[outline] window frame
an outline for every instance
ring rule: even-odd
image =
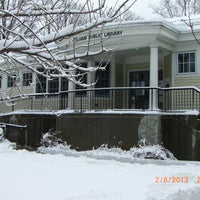
[[[17,77],[16,78],[16,74],[10,74],[12,75],[8,75],[7,78],[7,88],[13,88],[11,87],[15,86]]]
[[[95,85],[95,89],[97,89],[97,91],[95,91],[95,96],[109,96],[109,91],[107,90],[99,90],[98,92],[98,88],[106,88],[110,87],[110,83],[111,69],[111,62],[104,61],[102,62],[96,62],[95,65],[100,65],[105,67],[105,70],[101,71],[101,70],[96,71],[95,76],[95,80],[97,80],[96,84]]]
[[[31,72],[23,72],[22,77],[22,83],[23,87],[27,87],[32,85],[31,84],[33,83],[33,73]],[[26,76],[27,75],[29,75],[27,76],[31,75],[31,77],[23,77]]]
[[[197,62],[196,64],[197,60],[196,51],[194,50],[190,50],[192,51],[183,51],[177,52],[176,58],[177,62],[177,68],[176,68],[178,76],[179,75],[186,75],[195,74],[197,71]],[[182,57],[183,61],[181,62],[179,61],[179,57],[181,54],[183,58]],[[191,54],[194,54],[194,61],[191,61]],[[190,55],[188,57],[188,61],[185,61],[185,57],[186,55]],[[194,66],[194,71],[190,70],[192,69],[192,63]],[[183,65],[181,71],[179,68],[180,65]],[[188,70],[184,70],[186,69],[186,65],[188,65]]]
[[[69,81],[67,77],[60,77],[61,81],[60,82],[60,92],[63,92],[68,91],[69,83]]]
[[[36,88],[36,93],[40,94],[42,93],[46,93],[47,91],[47,79],[46,77],[36,73],[36,83],[37,81]],[[37,70],[40,72],[43,72],[44,70],[44,69],[39,67]]]
[[[58,93],[59,91],[59,77],[55,78],[51,79],[53,80],[47,80],[48,82],[48,93],[54,94],[52,93]]]

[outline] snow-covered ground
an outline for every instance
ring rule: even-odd
[[[199,199],[200,195],[200,162],[189,162],[173,160],[154,160],[138,158],[131,157],[131,151],[127,152],[118,149],[110,150],[105,147],[97,150],[82,152],[78,152],[65,148],[55,149],[39,149],[44,153],[31,152],[24,150],[17,150],[13,149],[11,143],[5,141],[0,144],[0,169],[1,173],[0,180],[0,199],[3,200],[176,200],[184,200],[188,199],[195,200]]]

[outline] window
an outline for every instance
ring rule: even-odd
[[[30,85],[32,82],[32,73],[28,72],[29,73],[23,73],[23,86],[30,86]]]
[[[109,85],[110,81],[109,77],[110,75],[110,64],[108,63],[102,63],[98,64],[98,63],[96,64],[102,66],[100,67],[105,67],[105,70],[98,70],[96,73],[96,78],[97,82],[95,86],[97,88],[102,88],[109,87],[110,83]]]
[[[98,63],[96,64],[101,66],[99,67],[105,67],[105,70],[98,70],[96,73],[96,78],[97,82],[95,86],[95,88],[104,88],[109,87],[110,83],[110,63],[104,62],[102,63]],[[102,90],[98,91],[96,91],[96,95],[108,95],[109,91],[104,90],[100,91]]]
[[[47,92],[50,93],[54,93],[59,92],[59,78],[53,78],[50,80],[46,79],[48,78],[42,75],[38,74],[37,75],[37,81],[36,92],[39,93],[43,93]],[[43,72],[43,74],[45,74],[44,69],[40,68],[42,69],[38,69],[38,71]],[[48,88],[47,90],[47,86],[48,84]]]
[[[45,93],[46,91],[46,84],[47,78],[39,74],[37,74],[37,79],[36,92],[39,93]],[[37,70],[41,72],[44,70],[41,68],[39,69]]]
[[[195,52],[181,52],[183,53],[178,53],[177,55],[178,59],[177,57],[178,61],[178,73],[194,73],[196,69],[195,66],[195,59],[196,61],[195,56],[196,58]]]
[[[61,91],[68,91],[68,79],[66,77],[62,77],[61,80]]]
[[[59,78],[54,78],[54,79],[49,81],[48,86],[49,87],[48,90],[49,93],[54,93],[59,92]]]
[[[7,87],[13,87],[16,82],[16,76],[14,73],[13,75],[9,75],[7,81]]]

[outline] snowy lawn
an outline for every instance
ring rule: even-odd
[[[188,162],[173,160],[149,160],[131,158],[129,153],[117,150],[115,152],[102,149],[97,151],[83,152],[78,153],[74,151],[65,149],[65,156],[56,150],[48,151],[52,154],[44,154],[33,152],[29,152],[25,150],[13,150],[8,142],[0,143],[0,163],[1,177],[0,186],[1,190],[0,195],[0,200],[172,200],[176,199],[179,200],[186,199],[197,200],[200,196],[200,163],[196,162]]]

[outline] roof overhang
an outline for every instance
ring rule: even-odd
[[[80,54],[82,53],[89,47],[90,51],[94,51],[98,52],[98,49],[103,48],[108,50],[115,49],[115,51],[119,51],[133,49],[138,48],[149,47],[153,45],[157,45],[159,47],[164,48],[168,50],[173,51],[175,44],[183,40],[195,40],[191,32],[192,31],[182,32],[179,30],[172,24],[166,21],[129,21],[131,22],[112,23],[102,26],[88,32],[83,33],[79,35],[72,41],[74,45]],[[68,41],[62,43],[60,46],[63,49],[67,48]]]

